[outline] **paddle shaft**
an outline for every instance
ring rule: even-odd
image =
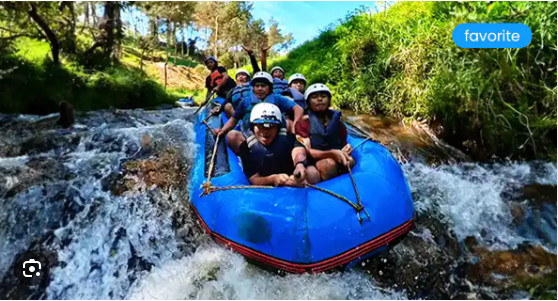
[[[195,112],[194,115],[198,113],[201,109],[201,108],[205,106],[213,96],[215,93],[213,90],[211,93],[207,95],[206,100],[205,98],[204,103],[203,101]]]

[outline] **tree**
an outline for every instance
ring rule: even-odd
[[[50,47],[52,59],[54,64],[60,64],[60,53],[63,51],[68,54],[72,54],[76,51],[75,44],[75,28],[76,21],[73,3],[69,3],[63,2],[59,4],[55,2],[2,2],[0,6],[5,27],[2,27],[3,31],[7,31],[10,35],[1,39],[10,40],[22,36],[34,37],[47,40]]]
[[[206,2],[201,2],[197,7],[194,15],[194,19],[197,27],[201,29],[204,28],[211,31],[210,35],[207,42],[209,50],[212,49],[214,57],[218,58],[219,54],[218,51],[220,35],[221,35],[220,29],[221,25],[226,23],[225,6],[228,4],[224,2],[211,1]]]
[[[104,23],[103,27],[104,31],[104,42],[103,48],[105,55],[113,60],[117,60],[120,56],[121,52],[121,43],[123,36],[122,23],[120,15],[120,11],[122,7],[122,3],[115,1],[106,1],[104,4]]]
[[[148,2],[139,4],[140,8],[149,16],[151,20],[163,20],[165,25],[166,41],[166,57],[164,67],[164,80],[165,78],[164,86],[167,87],[167,67],[170,55],[169,53],[171,45],[174,45],[174,63],[176,64],[177,45],[176,30],[182,24],[189,24],[193,18],[193,14],[196,3],[194,2],[183,2],[161,1],[159,2]],[[159,31],[158,25],[152,24],[153,27],[152,32],[154,33]]]
[[[277,50],[288,48],[294,41],[291,34],[282,35],[277,20],[271,19],[269,28],[266,31],[264,22],[260,19],[259,19],[249,23],[245,30],[245,37],[242,44],[248,49],[259,50],[261,66],[262,70],[267,70],[267,55],[269,50],[274,46],[278,46]]]

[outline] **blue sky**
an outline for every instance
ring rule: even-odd
[[[293,48],[319,35],[320,32],[328,27],[328,25],[337,23],[339,19],[344,19],[346,15],[363,6],[375,12],[375,1],[254,1],[252,14],[255,19],[262,19],[267,25],[272,17],[278,21],[280,28],[283,33],[292,33],[295,40]],[[147,18],[135,8],[131,10],[126,10],[123,14],[123,20],[133,23],[141,34],[147,34]],[[186,34],[187,39],[198,34],[190,28]],[[204,48],[204,42],[200,41],[197,46]],[[180,40],[180,34],[176,34]]]
[[[376,6],[373,1],[254,1],[253,17],[257,19],[262,19],[267,24],[271,17],[277,20],[283,33],[292,33],[295,40],[295,46],[300,44],[315,37],[330,24],[335,23],[340,19],[344,19],[347,14],[362,6],[372,9]]]

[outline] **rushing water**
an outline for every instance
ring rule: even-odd
[[[77,114],[74,131],[63,131],[55,128],[55,117],[0,115],[0,298],[93,299],[145,298],[168,299],[396,299],[419,298],[527,298],[549,293],[548,288],[543,291],[531,290],[514,282],[517,276],[535,279],[556,275],[556,164],[545,162],[511,162],[473,163],[464,155],[425,132],[394,125],[384,126],[356,117],[352,120],[375,133],[401,162],[414,198],[418,225],[400,244],[349,271],[310,275],[275,275],[246,262],[243,257],[216,244],[205,235],[188,206],[187,182],[195,151],[191,111],[175,109],[155,111],[134,110],[100,111]],[[28,250],[38,251],[48,257],[51,266],[49,279],[42,285],[30,287],[19,284],[12,271],[15,257]],[[518,269],[507,269],[498,264],[501,256],[517,260]]]

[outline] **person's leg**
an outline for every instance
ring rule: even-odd
[[[321,180],[320,172],[319,172],[315,166],[311,165],[312,166],[308,166],[306,170],[306,181],[310,184],[315,184],[320,182]]]
[[[227,142],[232,151],[237,155],[241,154],[240,153],[240,146],[245,140],[245,138],[240,131],[232,130],[227,134]]]
[[[330,179],[338,175],[338,170],[337,163],[334,159],[328,158],[327,159],[323,159],[316,162],[316,167],[320,174],[322,181]]]

